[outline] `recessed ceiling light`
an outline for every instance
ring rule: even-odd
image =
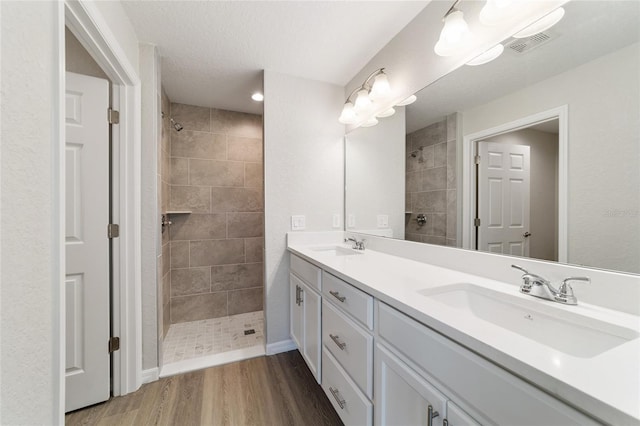
[[[256,101],[260,102],[264,100],[264,95],[261,93],[257,92],[253,94],[252,94],[251,98],[255,101]]]
[[[412,95],[410,96],[404,100],[396,104],[396,106],[405,106],[411,104],[417,100],[417,97],[414,95]]]

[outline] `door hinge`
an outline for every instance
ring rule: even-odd
[[[109,340],[108,345],[109,353],[112,353],[120,349],[120,338],[118,337],[111,337]]]
[[[111,124],[119,124],[119,111],[115,110],[111,109],[113,108],[108,108],[108,123]]]
[[[480,164],[481,159],[480,155],[475,155],[474,160],[475,164]]]
[[[107,234],[109,239],[111,239],[119,237],[119,225],[117,224],[108,224]]]
[[[474,221],[474,225],[475,227],[479,227],[481,225],[481,221],[480,218],[475,218]]]

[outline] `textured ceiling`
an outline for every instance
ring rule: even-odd
[[[123,5],[141,42],[157,44],[162,61],[162,83],[170,99],[176,102],[261,114],[262,106],[249,98],[252,92],[262,90],[261,70],[268,70],[344,86],[386,44],[427,5],[429,1],[290,1],[284,2],[262,1],[122,1]]]

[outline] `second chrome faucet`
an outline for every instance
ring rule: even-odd
[[[586,277],[570,277],[563,280],[558,289],[554,288],[550,281],[536,274],[534,274],[517,265],[511,265],[512,267],[521,271],[525,274],[522,275],[523,282],[520,288],[521,292],[532,296],[570,305],[577,305],[577,299],[569,282],[572,281],[579,281],[590,282],[590,278]]]

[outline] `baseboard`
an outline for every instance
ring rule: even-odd
[[[287,339],[289,340],[285,340],[269,344],[266,345],[266,355],[274,355],[279,353],[286,352],[297,349],[295,342],[291,339]]]
[[[144,370],[142,372],[142,384],[144,384],[156,381],[159,379],[159,367],[155,367],[150,369]]]

